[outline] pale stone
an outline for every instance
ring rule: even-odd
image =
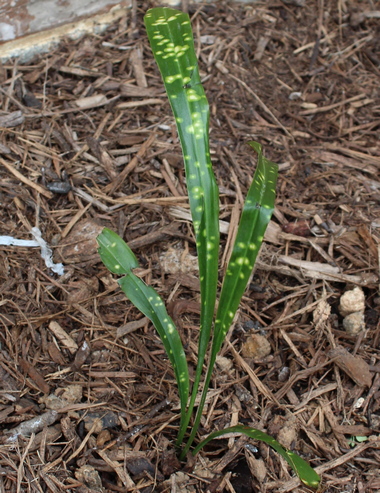
[[[345,292],[340,299],[340,303],[339,310],[343,317],[344,317],[351,313],[364,311],[365,307],[365,298],[363,290],[359,287],[356,287],[353,289]]]
[[[345,317],[343,321],[343,325],[347,333],[351,335],[356,335],[365,329],[364,313],[362,311],[358,312],[351,313]]]
[[[268,356],[271,352],[271,346],[267,338],[259,334],[251,334],[246,341],[242,346],[242,353],[243,357],[247,358],[251,358],[259,360],[264,358]]]

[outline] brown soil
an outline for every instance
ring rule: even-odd
[[[126,17],[103,34],[76,41],[64,41],[58,49],[28,64],[8,63],[1,66],[0,163],[1,234],[31,241],[31,227],[38,227],[53,252],[54,261],[64,263],[64,275],[54,274],[41,257],[40,248],[0,246],[0,373],[1,377],[0,420],[3,433],[0,449],[0,492],[24,492],[265,492],[306,491],[279,456],[266,446],[235,437],[216,441],[187,464],[176,463],[173,446],[178,424],[178,400],[172,372],[154,328],[128,302],[98,258],[95,237],[105,225],[126,238],[141,263],[140,275],[162,295],[179,326],[190,364],[196,360],[199,292],[181,154],[169,105],[146,39],[142,18],[148,6],[127,12]],[[236,224],[236,214],[253,173],[254,159],[246,141],[254,139],[263,144],[266,156],[280,165],[277,206],[254,276],[245,294],[236,323],[230,330],[215,371],[199,436],[239,422],[262,429],[308,460],[323,475],[323,490],[329,492],[375,492],[380,490],[380,351],[379,298],[380,182],[379,13],[372,2],[275,0],[252,6],[215,4],[190,8],[204,84],[211,105],[211,151],[221,195],[222,231]],[[348,308],[365,311],[345,330],[339,305],[342,294],[356,287]],[[234,229],[221,236],[224,250]]]

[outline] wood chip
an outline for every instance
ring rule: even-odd
[[[76,354],[74,353],[78,350],[78,346],[76,342],[67,333],[58,322],[52,321],[49,324],[49,328],[51,331],[63,345],[66,349],[68,349],[71,354]]]
[[[369,365],[359,356],[354,356],[347,351],[344,347],[340,346],[332,350],[328,354],[329,356],[339,368],[347,374],[357,385],[362,386],[371,387],[372,379],[372,375],[369,369]]]

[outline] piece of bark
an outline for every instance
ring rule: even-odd
[[[372,382],[372,376],[370,371],[369,366],[362,358],[358,356],[354,356],[347,351],[344,347],[340,346],[332,350],[328,354],[329,356],[339,368],[347,374],[357,385],[370,387]]]
[[[15,428],[10,431],[10,435],[7,439],[7,443],[11,443],[17,440],[17,437],[20,435],[27,437],[33,433],[37,433],[42,430],[42,429],[51,425],[58,419],[59,414],[55,410],[50,410],[43,414],[23,422]]]
[[[49,385],[46,383],[44,378],[36,369],[32,364],[25,360],[20,358],[19,361],[20,366],[24,372],[25,373],[31,378],[36,385],[41,391],[42,392],[46,394],[49,393],[50,389]]]
[[[1,115],[0,118],[0,127],[10,128],[13,127],[20,125],[24,122],[24,114],[19,110],[13,112],[6,115]]]
[[[69,350],[71,354],[73,354],[78,350],[78,346],[76,342],[74,340],[61,326],[58,322],[52,321],[49,324],[49,329],[62,344],[65,348]]]

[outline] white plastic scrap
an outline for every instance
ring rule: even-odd
[[[44,239],[43,239],[41,235],[41,231],[37,227],[33,227],[31,232],[35,239],[38,243],[41,249],[41,256],[45,261],[45,265],[49,268],[55,273],[59,275],[64,275],[64,268],[63,263],[55,264],[52,259],[52,250],[48,246]]]
[[[41,251],[41,256],[45,261],[46,266],[52,270],[55,274],[62,275],[64,274],[64,268],[63,263],[55,264],[52,259],[52,251],[49,247],[44,239],[42,238],[40,229],[36,227],[32,227],[31,233],[35,239],[33,240],[22,240],[14,238],[10,236],[0,236],[0,245],[9,246],[34,247],[40,247]]]
[[[288,97],[289,100],[296,100],[301,98],[302,97],[302,93],[300,92],[292,92]]]
[[[14,238],[10,236],[0,236],[0,245],[5,246],[11,246],[32,247],[38,247],[39,245],[38,241],[32,240],[23,240]]]

